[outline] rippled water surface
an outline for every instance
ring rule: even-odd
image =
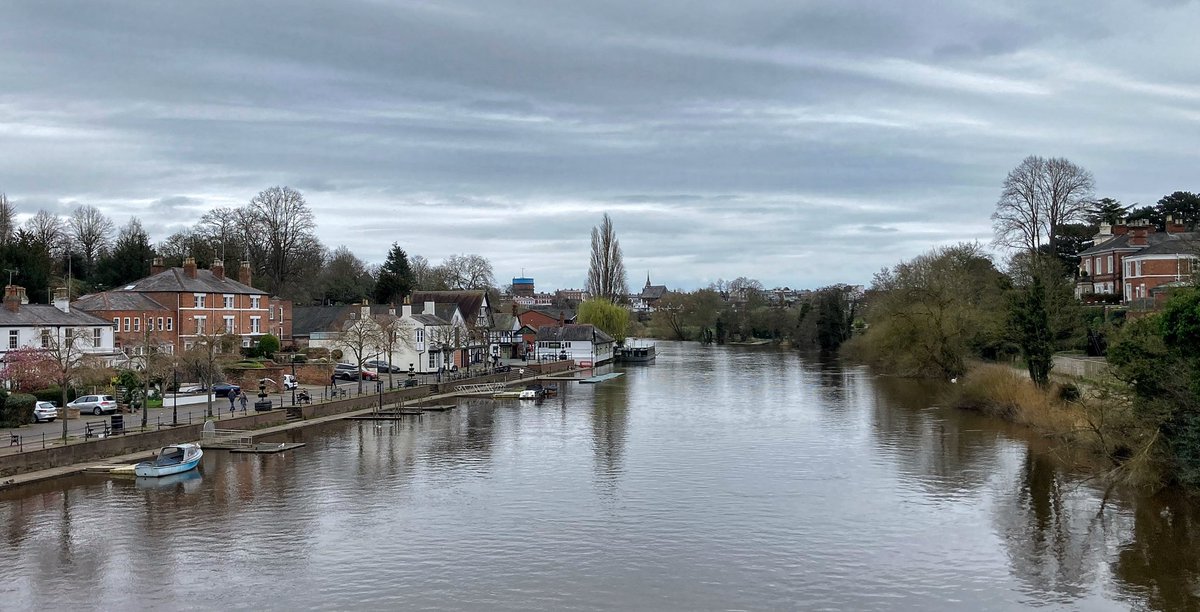
[[[308,446],[285,454],[254,456],[208,451],[199,472],[150,485],[93,475],[56,481],[1,496],[0,609],[267,609],[674,610],[783,609],[926,610],[1197,608],[1200,517],[1193,506],[1174,498],[1142,498],[1104,488],[1069,470],[1048,443],[984,418],[935,407],[933,388],[874,376],[864,369],[770,349],[662,343],[657,364],[624,369],[625,377],[597,385],[571,384],[562,395],[538,403],[464,399],[454,411],[396,423],[344,422],[290,434]]]

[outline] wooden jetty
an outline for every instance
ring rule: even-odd
[[[579,380],[580,383],[587,384],[595,384],[623,376],[623,373],[618,372],[616,373],[611,373],[599,375]]]

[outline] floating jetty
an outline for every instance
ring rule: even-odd
[[[305,443],[257,443],[250,447],[234,448],[228,450],[232,453],[274,454],[305,446]]]
[[[611,373],[599,375],[579,380],[580,383],[587,384],[595,384],[623,376],[623,373],[618,372],[616,373]]]

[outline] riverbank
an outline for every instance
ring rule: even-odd
[[[165,445],[199,440],[203,422],[148,432],[131,434],[71,445],[54,447],[0,456],[0,491],[28,484],[82,473],[89,467],[99,464],[135,462],[147,458],[153,450]],[[366,414],[381,407],[399,407],[406,402],[419,401],[423,403],[455,398],[464,395],[457,391],[441,392],[439,384],[414,388],[388,391],[381,394],[365,394],[344,399],[319,402],[299,407],[300,420],[288,421],[288,410],[273,410],[220,421],[220,428],[251,431],[257,437],[319,425],[352,416]],[[542,364],[543,369],[523,378],[510,378],[512,374],[496,374],[457,381],[457,385],[485,382],[503,382],[508,385],[520,385],[537,380],[547,374],[564,374],[582,371],[556,363]]]
[[[1031,428],[1061,443],[1068,452],[1082,451],[1098,461],[1089,461],[1111,481],[1143,487],[1162,488],[1168,479],[1169,467],[1159,451],[1157,432],[1135,418],[1127,398],[1104,380],[1059,377],[1045,389],[1037,387],[1025,373],[1008,365],[976,363],[946,391],[943,401],[948,406],[975,411]]]

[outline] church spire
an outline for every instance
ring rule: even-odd
[[[650,275],[649,272],[647,274],[646,287],[650,287],[651,285]]]

